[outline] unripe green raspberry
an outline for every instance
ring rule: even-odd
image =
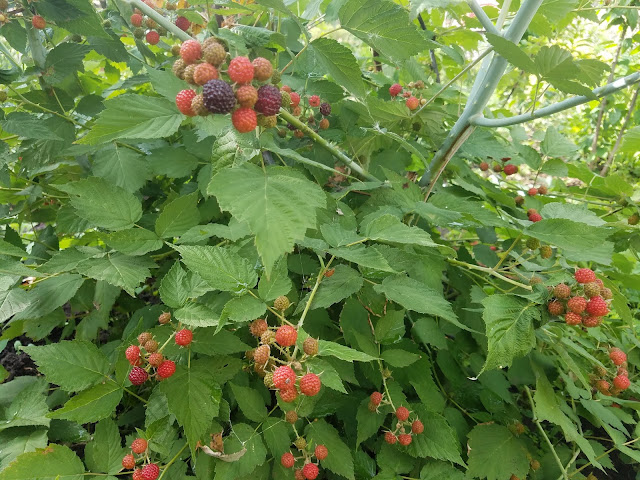
[[[271,83],[275,85],[279,84],[281,80],[281,74],[278,70],[274,70],[272,75],[271,78]]]
[[[590,282],[592,283],[587,283],[583,285],[584,291],[586,297],[591,298],[600,295],[601,291],[600,286],[595,282]]]
[[[172,70],[175,76],[181,79],[184,79],[184,73],[186,66],[186,64],[183,59],[179,58],[173,63]],[[179,46],[178,49],[179,51]]]
[[[535,250],[539,248],[540,246],[540,242],[537,238],[531,237],[526,241],[526,246],[531,250]]]
[[[183,77],[185,81],[186,81],[190,84],[195,85],[194,75],[196,66],[198,66],[195,64],[190,64],[185,67]]]
[[[137,39],[141,39],[145,37],[145,30],[140,27],[139,27],[135,29],[133,33],[135,38]]]
[[[543,259],[547,259],[551,257],[553,253],[552,248],[552,247],[548,245],[544,245],[539,248],[540,255]]]
[[[276,310],[283,311],[290,307],[290,300],[285,296],[278,296],[274,301],[273,306]]]
[[[191,106],[192,110],[197,114],[195,115],[203,116],[207,116],[209,113],[208,109],[205,107],[204,103],[203,94],[198,94],[193,98]]]
[[[291,98],[288,92],[285,91],[281,91],[281,97],[282,99],[281,103],[282,107],[287,108],[289,108],[291,104]]]
[[[172,55],[178,57],[180,54],[180,45],[176,45],[178,44],[172,46],[171,51]]]
[[[213,65],[217,67],[224,62],[226,56],[226,52],[223,46],[216,41],[211,41],[208,45],[204,46],[202,54],[204,61]]]
[[[306,440],[302,437],[298,437],[294,442],[294,444],[299,450],[303,450],[306,448],[307,444]]]
[[[2,90],[1,92],[0,90],[0,102],[3,102],[7,100],[8,96],[6,91]]]
[[[271,389],[275,387],[274,383],[273,382],[273,373],[271,372],[267,372],[263,380],[264,384],[266,387]]]

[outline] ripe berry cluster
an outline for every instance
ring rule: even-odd
[[[134,37],[140,39],[145,38],[147,43],[151,45],[157,45],[161,37],[167,34],[166,29],[160,26],[152,19],[146,16],[138,9],[134,9],[133,13],[130,18],[130,22],[133,28]],[[153,0],[143,0],[147,5],[165,16],[170,16],[168,11],[176,11],[176,4],[169,2],[165,5],[166,11],[158,8]],[[188,31],[191,26],[191,22],[185,17],[181,16],[177,16],[174,21],[175,25],[184,31]]]
[[[124,456],[122,460],[122,465],[125,470],[133,470],[133,480],[155,480],[159,477],[160,470],[157,464],[148,462],[148,444],[146,440],[142,438],[137,438],[132,442],[131,447],[132,453]],[[143,462],[140,468],[136,468],[137,463],[141,461]]]
[[[424,432],[424,424],[416,417],[412,420],[410,419],[411,413],[406,407],[400,406],[394,412],[395,418],[393,427],[385,432],[384,439],[388,444],[392,444],[399,443],[404,446],[410,445],[413,439],[413,435],[418,435]],[[386,401],[383,394],[376,391],[371,394],[368,407],[371,412],[379,413],[379,407],[383,404],[391,405],[391,402]]]
[[[294,444],[301,454],[298,458],[290,451],[284,453],[281,457],[281,465],[286,468],[294,468],[296,463],[303,464],[302,468],[297,468],[294,473],[296,480],[315,480],[319,473],[319,469],[318,462],[323,460],[328,457],[329,452],[326,446],[321,444],[317,445],[312,452],[311,447],[303,437],[299,437],[295,440]],[[312,461],[315,456],[316,462]]]
[[[617,367],[615,375],[611,375],[607,369],[600,366],[596,367],[597,376],[591,375],[591,382],[595,389],[604,395],[609,396],[614,396],[618,395],[623,391],[629,388],[631,383],[628,377],[627,362],[627,355],[621,349],[613,347],[609,351],[609,358],[613,364]],[[606,379],[613,377],[611,383]]]
[[[566,325],[582,325],[589,328],[601,325],[603,317],[609,313],[609,302],[613,297],[611,290],[603,286],[602,280],[598,279],[593,271],[587,268],[583,268],[576,270],[574,277],[577,283],[572,287],[563,283],[556,285],[552,290],[553,297],[549,302],[547,306],[549,313],[554,316],[564,315]]]
[[[171,360],[165,359],[162,352],[167,342],[161,347],[150,332],[142,332],[137,339],[139,345],[131,345],[125,350],[125,355],[132,367],[129,375],[129,379],[133,385],[140,385],[146,382],[150,378],[150,373],[154,368],[156,373],[151,375],[160,381],[170,377],[175,373],[176,367],[175,363]],[[193,338],[193,332],[185,328],[176,331],[174,337],[175,344],[183,347],[189,346]],[[160,324],[166,324],[171,321],[171,317],[169,313],[164,313],[160,315],[158,320]]]
[[[416,82],[410,82],[407,86],[409,90],[403,91],[403,88],[400,84],[396,83],[389,87],[389,93],[393,99],[400,98],[405,98],[405,105],[411,110],[416,110],[421,105],[426,105],[426,99],[416,97],[410,89],[415,89],[420,90],[424,88],[424,82],[420,81]]]
[[[331,113],[332,108],[329,102],[324,101],[317,95],[311,95],[306,97],[306,101],[303,102],[299,93],[293,91],[290,86],[284,85],[281,89],[282,101],[282,105],[290,111],[293,115],[302,119],[312,128],[316,131],[329,129],[330,123],[328,117]],[[304,134],[303,130],[296,129],[294,125],[289,124],[288,129],[293,131],[295,138],[302,138]],[[287,130],[281,129],[278,134],[282,137],[286,136]]]
[[[231,113],[232,124],[241,133],[251,132],[259,125],[266,127],[276,126],[276,116],[280,109],[282,99],[279,89],[268,82],[276,80],[271,62],[263,57],[257,57],[252,61],[244,56],[233,57],[226,65],[227,53],[223,44],[211,36],[202,43],[195,40],[186,40],[180,48],[180,58],[173,64],[173,71],[176,76],[195,86],[202,86],[202,93],[198,94],[194,89],[186,89],[179,92],[176,98],[176,104],[181,113],[189,116]],[[228,80],[221,78],[223,74]]]
[[[510,161],[512,157],[504,157],[500,159],[505,165],[503,166],[499,163],[494,163],[492,170],[497,173],[504,172],[506,176],[514,175],[518,172],[518,168],[515,164],[509,163],[505,163]],[[488,171],[490,167],[489,163],[486,161],[484,161],[479,164],[480,171]]]

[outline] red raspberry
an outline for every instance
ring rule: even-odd
[[[281,463],[283,467],[287,468],[291,468],[293,467],[295,463],[295,459],[294,455],[290,452],[285,452],[281,457]]]
[[[527,193],[530,196],[536,196],[538,193],[538,189],[534,187],[533,187],[529,189]]]
[[[623,364],[627,360],[627,356],[623,351],[618,348],[612,348],[609,353],[609,357],[616,366],[619,366]]]
[[[266,81],[272,76],[273,72],[273,67],[271,63],[265,58],[261,57],[257,57],[251,62],[254,70],[254,75],[257,81]]]
[[[532,222],[538,222],[542,220],[542,218],[540,214],[536,213],[535,214],[529,215],[528,219]]]
[[[180,112],[188,116],[195,116],[196,114],[192,109],[192,102],[193,98],[197,95],[195,91],[190,89],[186,89],[179,92],[176,97],[176,104]]]
[[[387,443],[392,445],[396,443],[398,439],[397,438],[391,431],[386,431],[388,432],[385,432],[384,438]]]
[[[560,315],[565,312],[564,311],[564,306],[562,302],[556,300],[554,301],[549,302],[548,306],[548,310],[551,315]]]
[[[602,379],[595,382],[595,388],[601,393],[606,395],[610,395],[610,385],[608,381]]]
[[[613,383],[616,388],[620,390],[625,390],[630,387],[630,382],[627,376],[619,375],[614,378]]]
[[[308,396],[314,396],[318,394],[321,388],[321,383],[320,379],[317,375],[312,373],[308,373],[301,378],[299,384],[301,393]]]
[[[235,96],[232,88],[227,82],[218,79],[207,82],[203,87],[203,92],[204,104],[209,111],[213,113],[227,113],[232,111],[236,104]]]
[[[260,365],[264,365],[268,362],[270,355],[270,349],[269,345],[261,345],[255,349],[253,358],[256,363]]]
[[[291,403],[292,402],[296,399],[298,394],[296,389],[294,385],[293,387],[289,387],[281,389],[279,393],[281,398],[283,402],[287,403]]]
[[[590,299],[586,306],[586,310],[590,315],[595,316],[605,316],[609,311],[606,301],[602,297],[598,296],[594,296],[594,297]]]
[[[183,60],[186,64],[193,64],[201,58],[202,52],[202,47],[200,43],[196,40],[191,39],[183,42],[180,48],[180,55]]]
[[[585,309],[587,305],[587,300],[583,297],[577,296],[569,299],[567,303],[567,308],[572,312],[578,314],[582,313]]]
[[[133,366],[139,366],[141,363],[140,353],[140,349],[137,345],[132,345],[127,348],[125,352],[125,356],[129,362]]]
[[[411,429],[414,434],[419,434],[423,433],[424,429],[424,427],[423,423],[419,420],[415,420],[412,424]]]
[[[275,339],[278,344],[285,347],[291,346],[295,345],[297,338],[297,332],[295,328],[289,325],[283,325],[277,329]]]
[[[141,469],[137,469],[133,472],[132,476],[132,480],[144,480],[142,477],[142,471]]]
[[[143,19],[142,15],[135,13],[133,15],[132,13],[130,20],[131,24],[135,27],[141,27]]]
[[[203,85],[209,81],[218,78],[218,73],[217,69],[213,66],[207,63],[202,63],[197,65],[194,71],[193,77],[194,81],[197,85]]]
[[[370,399],[371,403],[376,406],[380,405],[380,402],[381,404],[383,398],[383,394],[379,392],[376,391],[371,394]]]
[[[418,98],[411,96],[405,101],[406,105],[410,110],[414,110],[418,107],[420,102]]]
[[[570,297],[571,293],[571,289],[568,285],[564,284],[559,284],[554,287],[553,293],[556,298],[561,299],[566,299]]]
[[[160,36],[158,32],[154,30],[150,30],[146,35],[146,41],[151,45],[156,45],[158,44],[160,40]]]
[[[242,107],[253,107],[258,99],[258,95],[257,91],[253,86],[249,85],[243,85],[236,90],[236,97],[238,101]]]
[[[587,316],[583,318],[582,322],[585,327],[590,328],[596,327],[602,324],[602,317],[592,316]]]
[[[129,374],[129,379],[133,385],[141,385],[147,380],[148,376],[147,372],[142,368],[134,366]]]
[[[132,454],[128,454],[123,457],[122,461],[122,465],[124,469],[130,470],[134,469],[136,463],[135,458]]]
[[[144,453],[147,449],[147,442],[145,439],[141,438],[137,438],[132,442],[131,446],[131,450],[136,454],[140,454]]]
[[[290,95],[291,103],[291,107],[297,107],[300,103],[300,101],[301,99],[299,94],[295,92],[291,92]]]
[[[234,111],[232,115],[232,123],[235,128],[241,133],[247,133],[252,131],[256,129],[257,123],[257,116],[255,111],[251,108],[246,107],[242,107]]]
[[[311,107],[318,107],[320,104],[320,97],[317,95],[313,95],[308,98],[308,102]]]
[[[44,18],[42,16],[38,15],[34,15],[32,18],[32,24],[34,28],[42,30],[46,27],[46,22]]]
[[[396,83],[389,87],[389,92],[392,97],[395,97],[402,92],[402,86],[399,84]]]
[[[302,472],[303,472],[304,477],[308,480],[315,480],[317,477],[319,473],[319,469],[317,465],[312,463],[307,463],[303,468]]]
[[[180,16],[175,20],[175,25],[179,27],[180,29],[184,31],[188,30],[191,25],[191,23],[186,17]]]
[[[573,326],[578,325],[582,323],[582,318],[579,314],[572,312],[568,312],[565,316],[565,321],[567,325],[569,325]]]
[[[157,464],[151,463],[142,467],[141,476],[143,480],[156,480],[159,475],[159,468]]]
[[[410,412],[409,411],[406,407],[402,406],[397,408],[395,414],[399,421],[406,421],[409,417]]]
[[[280,389],[285,389],[290,388],[295,386],[296,375],[293,369],[286,365],[277,368],[273,373],[273,382],[276,387]]]
[[[506,175],[512,175],[518,172],[518,168],[516,165],[510,164],[506,164],[508,165],[505,165],[503,170]]]
[[[265,332],[268,330],[268,325],[265,319],[256,319],[251,323],[249,327],[251,334],[255,337],[259,337]]]
[[[227,73],[232,82],[241,84],[250,83],[254,76],[254,68],[251,62],[247,57],[240,56],[232,59],[229,64]]]
[[[176,367],[175,363],[170,360],[165,360],[157,367],[157,374],[161,379],[165,379],[171,377],[175,373]]]
[[[326,459],[328,455],[328,451],[327,447],[321,444],[316,446],[314,452],[315,455],[318,460],[322,460]]]
[[[266,116],[276,115],[278,113],[281,106],[282,96],[278,88],[272,85],[263,85],[258,90],[258,100],[255,105],[255,110]]]
[[[400,434],[398,437],[399,443],[404,446],[408,446],[412,441],[412,436],[409,434]]]
[[[479,166],[479,167],[481,170],[482,171],[488,171],[489,169],[489,164],[486,162],[481,162]]]
[[[574,277],[578,283],[584,284],[585,283],[595,282],[597,279],[595,273],[590,269],[586,268],[582,268],[575,271]]]
[[[148,363],[153,366],[157,367],[163,362],[164,358],[162,354],[160,353],[153,353],[149,356],[148,361]]]
[[[193,336],[193,332],[190,330],[185,328],[176,332],[175,337],[175,343],[180,346],[188,346],[192,342]]]

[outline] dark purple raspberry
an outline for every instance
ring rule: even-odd
[[[213,113],[228,113],[235,107],[236,101],[232,87],[223,80],[215,79],[207,82],[203,87],[203,92],[204,104],[209,111]]]
[[[325,102],[321,104],[319,109],[321,114],[324,116],[329,116],[331,113],[331,108],[330,104]]]
[[[282,98],[280,91],[275,85],[263,85],[258,90],[258,100],[255,105],[255,110],[266,116],[276,115],[278,113],[281,106]]]

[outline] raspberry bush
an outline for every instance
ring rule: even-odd
[[[347,2],[208,2],[39,0],[21,2],[0,0],[0,271],[0,480],[114,478],[141,480],[336,479],[631,479],[639,476],[638,407],[640,260],[637,87],[634,5],[586,6],[526,0],[482,8],[476,3],[351,0]]]

